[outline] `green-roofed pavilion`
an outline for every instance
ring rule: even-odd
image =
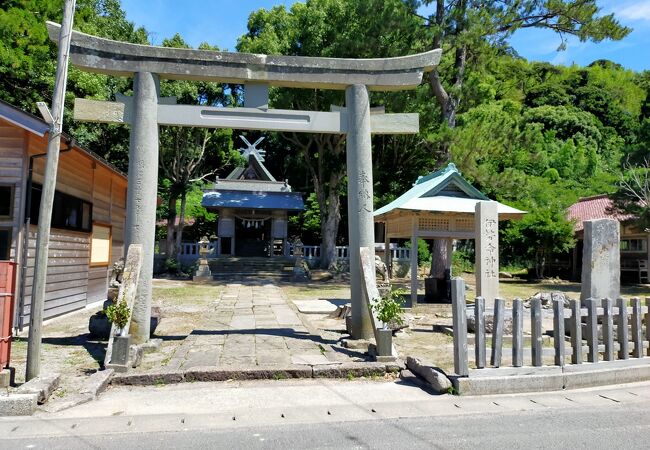
[[[454,164],[450,163],[447,167],[419,178],[412,188],[393,201],[374,212],[375,222],[384,224],[385,248],[390,249],[390,239],[411,239],[411,248],[417,248],[417,239],[441,239],[446,241],[449,255],[451,255],[454,239],[476,239],[474,218],[476,203],[483,201],[496,202],[499,220],[520,219],[525,212],[490,199],[464,179]],[[414,305],[417,301],[417,252],[411,250],[411,297]],[[385,250],[386,266],[390,268],[390,251]],[[451,256],[449,256],[447,270],[451,270]]]

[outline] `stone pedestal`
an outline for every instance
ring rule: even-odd
[[[377,356],[392,356],[392,329],[378,329],[376,333]]]
[[[201,281],[212,280],[212,276],[207,259],[199,259],[199,265],[193,277],[193,281]]]
[[[130,336],[115,336],[113,342],[113,350],[111,360],[111,364],[127,365],[129,358]]]
[[[619,222],[613,219],[600,219],[584,222],[584,239],[582,270],[581,301],[584,305],[585,299],[592,298],[600,300],[604,298],[617,299],[620,295],[620,239]]]

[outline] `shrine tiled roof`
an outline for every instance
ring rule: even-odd
[[[578,232],[584,230],[583,222],[587,220],[603,219],[606,218],[615,219],[621,222],[633,219],[633,215],[620,213],[614,209],[612,200],[605,194],[601,195],[583,198],[569,207],[567,211],[567,218],[574,221],[574,231]]]
[[[305,209],[301,193],[297,192],[231,191],[225,190],[203,192],[202,205],[208,209],[229,208],[240,209],[301,211]]]

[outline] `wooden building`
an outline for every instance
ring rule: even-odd
[[[496,204],[499,220],[520,219],[525,212],[490,199],[464,179],[454,164],[450,163],[447,167],[418,178],[412,188],[390,203],[373,212],[375,223],[382,223],[385,242],[384,248],[390,248],[391,239],[411,239],[411,249],[416,249],[418,239],[445,241],[449,256],[446,270],[451,278],[451,266],[454,240],[469,239],[476,239],[475,212],[477,202],[492,202]],[[411,251],[411,305],[418,304],[418,268],[417,251]],[[434,293],[433,297],[449,298],[442,287],[432,289],[443,296]],[[385,265],[390,268],[390,251],[385,253]]]
[[[217,179],[213,188],[204,190],[202,205],[207,209],[218,213],[218,240],[216,256],[268,257],[288,255],[287,228],[288,214],[302,211],[304,207],[301,193],[293,192],[290,185],[285,181],[277,181],[264,166],[264,151],[255,147],[263,138],[252,144],[242,137],[248,148],[240,150],[249,165],[236,168],[224,179]]]
[[[648,283],[648,264],[650,260],[650,230],[643,230],[636,226],[634,222],[636,218],[632,215],[622,214],[615,210],[612,200],[605,194],[583,198],[568,208],[566,217],[574,223],[574,230],[577,243],[573,250],[571,262],[566,261],[570,266],[572,279],[579,280],[581,276],[582,266],[582,258],[584,231],[584,221],[608,218],[617,220],[620,224],[620,256],[621,278],[625,281]]]
[[[123,255],[123,241],[125,221],[127,179],[125,175],[97,155],[72,143],[68,136],[63,136],[57,178],[48,261],[44,318],[51,318],[106,299],[109,267]],[[11,260],[17,262],[16,287],[16,309],[13,327],[20,328],[29,322],[37,226],[49,126],[42,120],[0,100],[0,260]],[[31,196],[27,195],[31,177]]]

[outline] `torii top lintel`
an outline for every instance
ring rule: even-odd
[[[138,72],[157,73],[161,78],[238,83],[264,83],[276,86],[303,88],[344,89],[351,84],[364,84],[369,90],[386,91],[413,89],[421,83],[423,74],[434,69],[440,63],[441,49],[402,57],[369,59],[280,56],[170,48],[127,43],[111,40],[73,31],[70,52],[71,63],[82,69],[92,72],[121,76],[132,76]],[[58,41],[60,25],[52,22],[47,22],[50,39]]]

